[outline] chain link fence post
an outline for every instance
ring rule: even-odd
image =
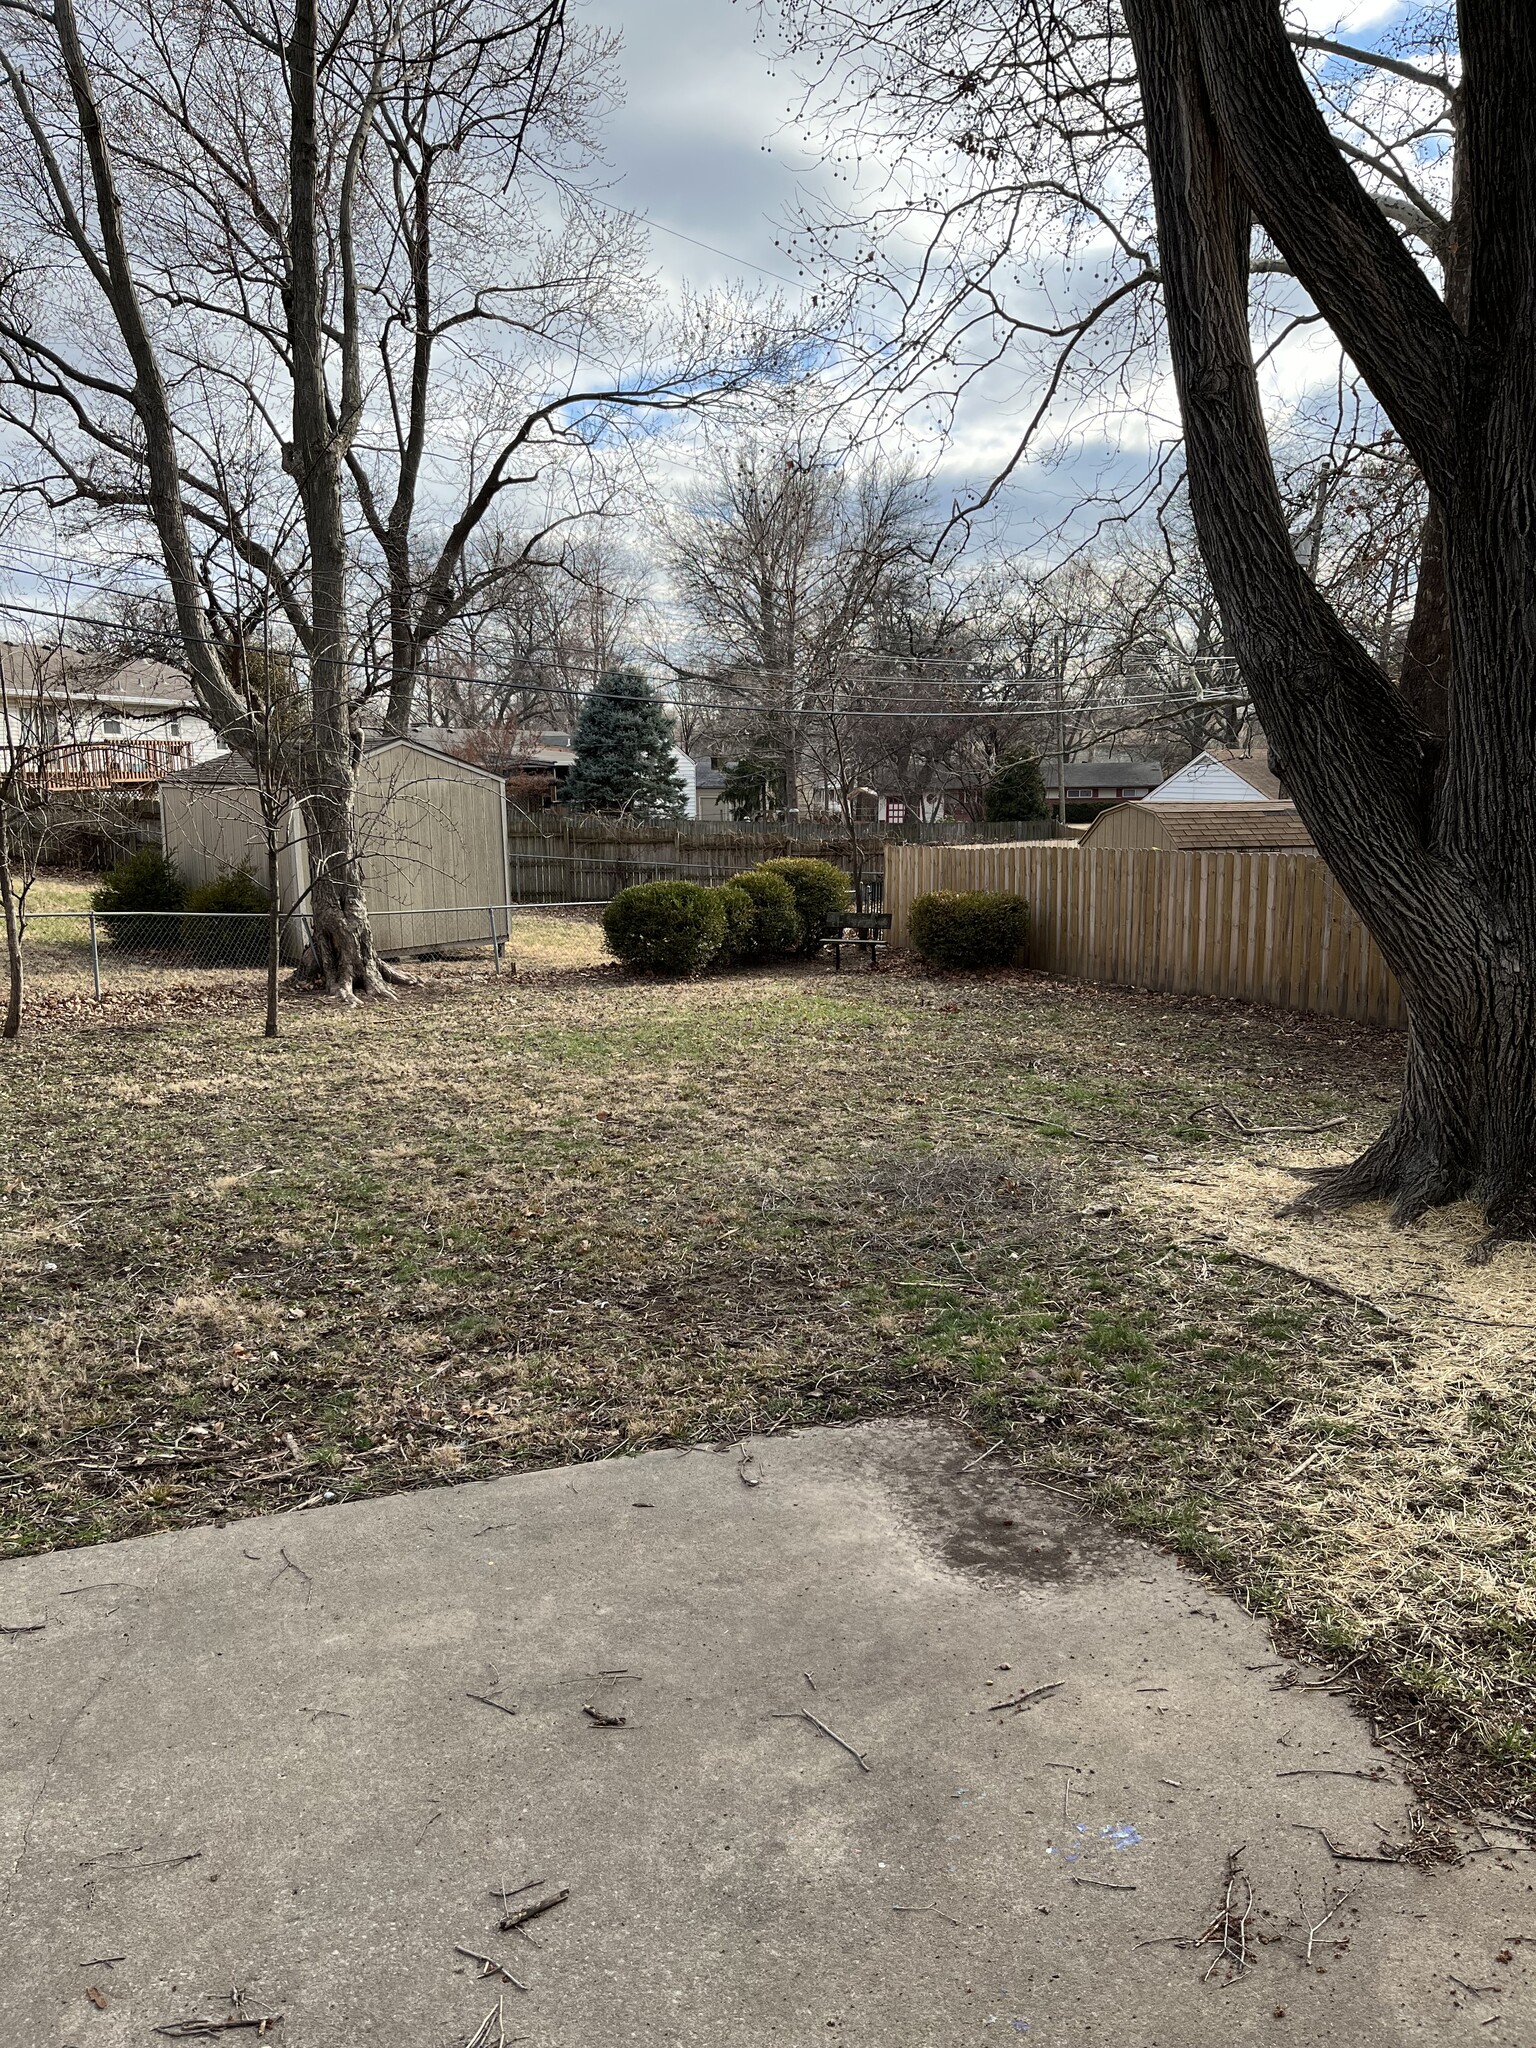
[[[89,935],[94,993],[94,997],[98,1004],[102,1001],[102,994],[99,949],[96,913],[93,908],[88,914],[89,920]]]

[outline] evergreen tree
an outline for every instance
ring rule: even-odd
[[[1005,822],[1043,817],[1049,814],[1039,761],[1032,756],[1020,755],[1003,761],[986,789],[985,816],[987,822]]]
[[[583,704],[574,738],[575,764],[567,786],[566,801],[578,808],[656,819],[682,817],[686,810],[685,784],[675,771],[674,741],[662,703],[643,673],[631,668],[608,670]]]
[[[721,795],[736,821],[754,820],[783,810],[784,776],[782,765],[765,749],[744,754],[728,769]]]

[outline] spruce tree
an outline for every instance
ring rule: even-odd
[[[609,670],[585,700],[574,737],[575,764],[567,786],[566,800],[576,808],[655,819],[676,818],[686,814],[685,785],[674,769],[674,742],[662,703],[643,673],[631,668]]]
[[[1002,762],[987,788],[985,798],[985,818],[987,822],[1017,821],[1047,816],[1048,808],[1039,760],[1027,755],[1015,755]]]

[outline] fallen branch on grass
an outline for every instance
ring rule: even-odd
[[[1306,1125],[1255,1126],[1246,1123],[1227,1105],[1223,1103],[1212,1107],[1219,1107],[1241,1134],[1251,1137],[1281,1135],[1310,1135],[1344,1125],[1348,1120],[1345,1115],[1338,1115],[1317,1123]]]
[[[1315,1290],[1365,1310],[1390,1327],[1403,1328],[1397,1319],[1368,1298],[1348,1288],[1305,1270],[1234,1245],[1224,1237],[1213,1237],[1207,1240],[1179,1240],[1178,1249],[1206,1252],[1209,1248],[1217,1248],[1231,1257],[1302,1283]]]

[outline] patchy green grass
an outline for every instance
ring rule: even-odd
[[[1357,1533],[1319,1508],[1405,1362],[1400,1336],[1367,1312],[1220,1248],[1177,1219],[1133,1224],[1118,1194],[1129,1172],[1181,1174],[1252,1149],[1223,1110],[1263,1124],[1346,1118],[1345,1141],[1371,1131],[1391,1090],[1397,1047],[1376,1034],[1222,1007],[1160,1003],[1009,977],[980,982],[783,970],[672,987],[632,982],[603,966],[591,923],[546,919],[517,984],[435,984],[351,1016],[296,999],[275,1044],[261,1041],[252,1011],[42,1032],[5,1051],[4,1330],[0,1362],[0,1547],[12,1552],[813,1420],[942,1411],[1210,1571],[1320,1654],[1343,1653],[1396,1717],[1515,1771],[1531,1757],[1536,1666],[1520,1616],[1531,1589],[1523,1497],[1533,1443],[1530,1404],[1479,1401],[1478,1466],[1437,1480],[1478,1514],[1419,1516],[1420,1539],[1473,1575],[1465,1601],[1416,1609],[1404,1544],[1386,1544],[1362,1571]]]

